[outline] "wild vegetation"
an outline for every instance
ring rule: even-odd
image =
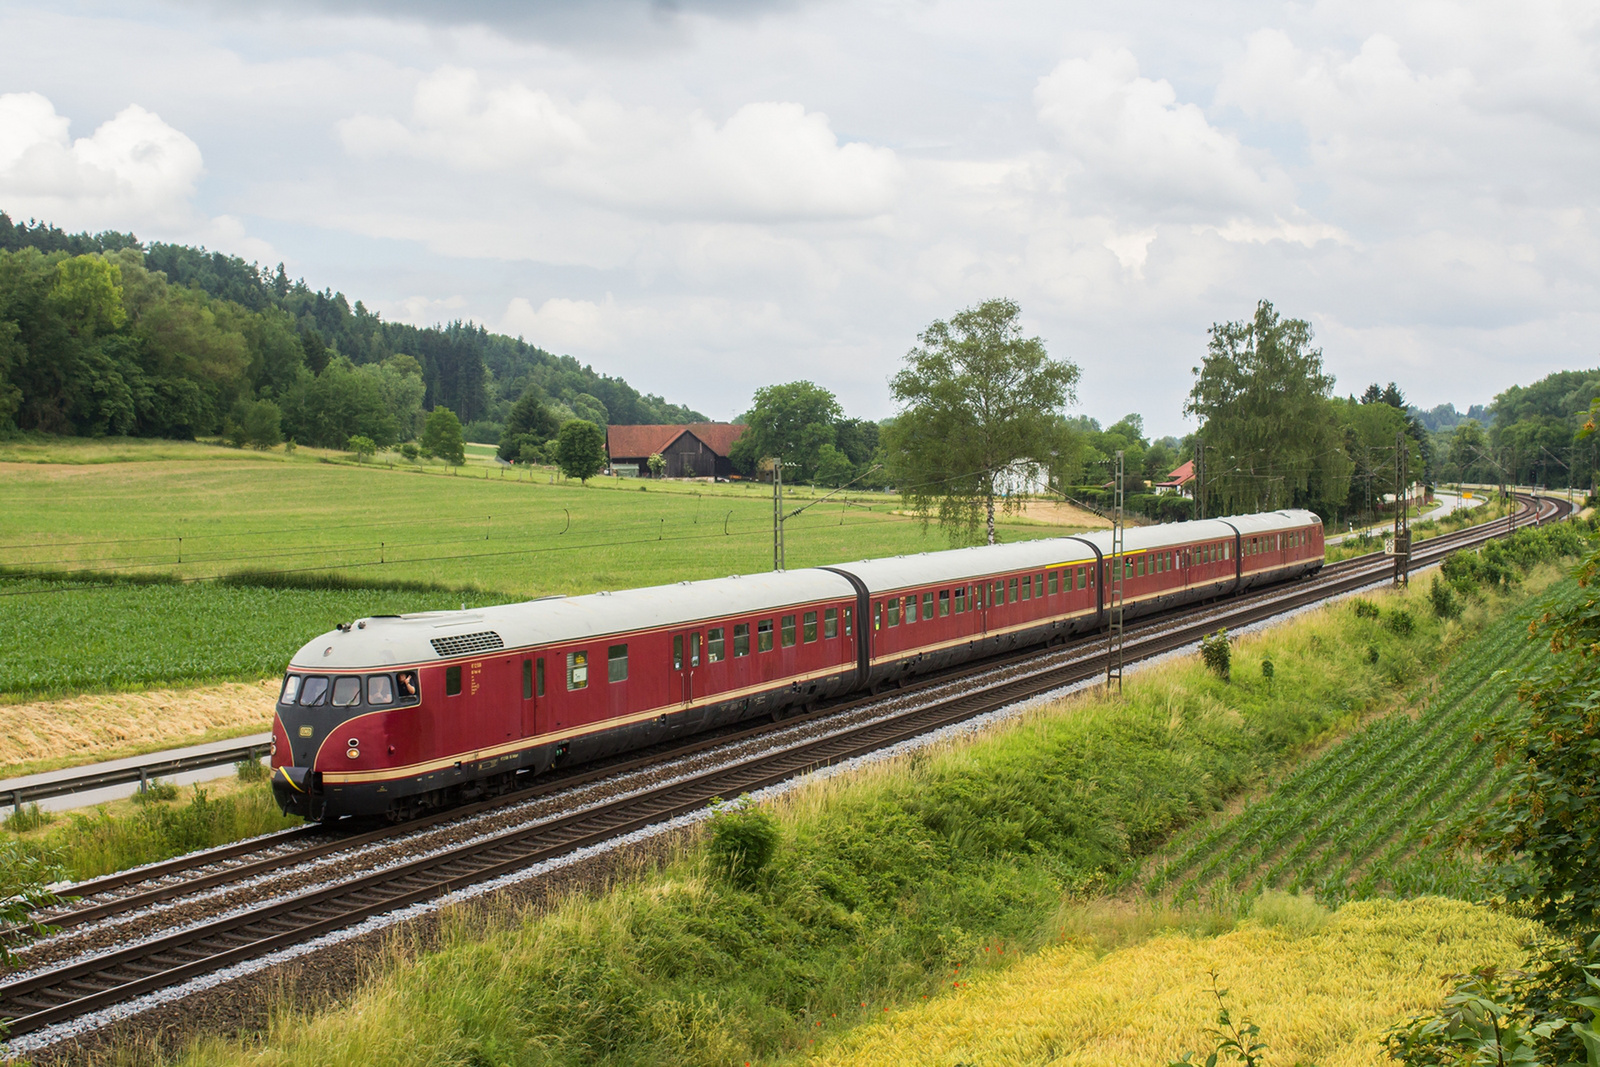
[[[1321,612],[1240,643],[1238,663],[1275,662],[1275,685],[1216,678],[1195,660],[1157,668],[1131,678],[1121,701],[1082,697],[973,742],[908,758],[801,791],[765,810],[734,806],[715,821],[709,841],[599,897],[578,898],[485,935],[478,918],[462,918],[444,949],[398,967],[342,1010],[311,1018],[286,1011],[257,1045],[205,1045],[194,1061],[251,1063],[618,1062],[725,1063],[804,1052],[819,1035],[939,993],[997,952],[1025,953],[1062,939],[1062,900],[1085,901],[1134,874],[1150,853],[1200,813],[1217,810],[1291,755],[1389,701],[1448,654],[1441,637],[1469,623],[1432,617],[1424,589],[1382,598],[1380,612],[1409,611],[1414,626],[1372,628],[1346,609]],[[1198,924],[1232,925],[1227,912]]]

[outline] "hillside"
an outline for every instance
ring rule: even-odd
[[[392,408],[417,390],[403,379],[415,375],[420,409],[448,406],[482,441],[495,439],[488,423],[498,423],[530,383],[573,413],[605,423],[626,424],[705,421],[700,413],[638,390],[573,359],[463,321],[423,328],[391,322],[335,290],[314,291],[303,280],[291,281],[281,263],[275,270],[206,248],[141,241],[132,233],[70,234],[45,222],[17,224],[0,210],[0,428],[82,435],[118,434],[184,438],[221,431],[239,401],[273,401],[283,413],[285,434],[306,443],[342,445],[344,436],[372,428],[359,425],[359,411]],[[324,381],[331,367],[335,379],[348,367],[371,371],[370,388],[341,390]],[[339,410],[332,433],[306,408],[320,404]],[[405,440],[407,425],[393,430]]]

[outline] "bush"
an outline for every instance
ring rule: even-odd
[[[1462,607],[1453,588],[1437,574],[1432,578],[1429,590],[1429,601],[1434,614],[1440,618],[1453,618],[1461,615]]]
[[[1398,636],[1408,636],[1415,632],[1415,619],[1409,611],[1401,608],[1395,608],[1390,611],[1384,620],[1385,627]]]
[[[1273,662],[1270,658],[1264,658],[1261,662],[1261,671],[1262,677],[1270,688],[1273,679],[1275,675],[1275,666]]]
[[[709,826],[711,838],[707,851],[712,863],[738,885],[748,887],[753,883],[757,874],[771,861],[777,850],[780,829],[775,818],[752,803],[747,795],[731,804],[713,803],[713,814]]]
[[[1230,680],[1231,660],[1231,646],[1225,629],[1221,629],[1202,640],[1200,647],[1201,657],[1205,666],[1224,682]]]
[[[268,776],[268,769],[259,758],[246,758],[235,764],[236,774],[240,781],[253,782],[265,780]]]
[[[158,779],[151,779],[144,788],[134,794],[131,798],[135,804],[147,805],[154,803],[175,800],[178,796],[178,789],[175,784]]]
[[[1250,910],[1251,917],[1266,926],[1277,928],[1292,936],[1300,936],[1314,932],[1328,921],[1331,913],[1309,893],[1297,894],[1268,889],[1257,897]]]
[[[1357,598],[1352,601],[1352,607],[1356,617],[1377,619],[1381,617],[1381,609],[1375,604],[1363,598]]]

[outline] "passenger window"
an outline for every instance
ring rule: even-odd
[[[541,697],[545,695],[545,659],[541,657],[535,661],[535,695]]]
[[[781,617],[781,636],[782,646],[786,648],[793,646],[796,642],[796,618],[793,614]]]
[[[628,648],[626,644],[608,646],[608,683],[616,683],[626,681],[628,676]]]
[[[533,661],[525,658],[522,662],[522,691],[524,700],[532,699],[534,695]]]
[[[1087,579],[1085,567],[1078,567],[1076,571],[1075,589],[1080,590],[1086,588],[1086,583]]]
[[[1141,577],[1145,575],[1146,569],[1146,558],[1142,555],[1137,558],[1137,574]]]
[[[725,659],[725,651],[724,628],[718,627],[709,630],[707,636],[707,663],[719,662]]]
[[[905,620],[908,624],[918,622],[918,597],[914,594],[905,598],[904,607]]]
[[[355,677],[340,677],[334,682],[332,701],[333,706],[344,707],[356,705],[360,701],[361,685],[360,679]]]
[[[748,656],[750,649],[749,633],[750,631],[749,624],[735,624],[733,640],[734,644],[734,657]]]
[[[838,608],[829,608],[824,611],[823,617],[824,637],[828,639],[836,638],[838,634]]]
[[[807,643],[816,642],[818,635],[818,614],[815,610],[804,613],[802,621],[803,626],[802,635],[803,641]]]
[[[588,683],[587,670],[587,651],[577,651],[566,653],[567,691],[573,691],[585,689]]]
[[[1023,601],[1029,601],[1032,597],[1032,575],[1026,575],[1021,580],[1021,586],[1020,599]]]
[[[289,674],[285,677],[280,699],[280,703],[287,705],[294,704],[297,696],[301,680],[299,675]]]
[[[900,608],[900,600],[896,597],[885,602],[885,625],[890,628],[899,626]]]
[[[757,623],[757,638],[758,652],[772,651],[773,646],[773,620],[763,620]]]
[[[446,696],[459,695],[462,687],[461,676],[461,667],[458,665],[445,668]]]
[[[924,619],[932,619],[934,616],[934,606],[935,596],[931,591],[922,595],[922,605],[921,614]]]
[[[1048,572],[1049,594],[1053,596],[1057,594],[1059,590],[1059,572],[1053,570]]]
[[[939,617],[947,617],[950,613],[950,594],[949,590],[941,590],[938,595],[939,599]]]
[[[1036,596],[1040,598],[1045,598],[1045,576],[1042,572],[1035,576],[1035,584]]]
[[[388,705],[394,702],[393,682],[389,675],[376,675],[368,678],[367,683],[367,704],[372,705]]]
[[[966,606],[966,587],[957,587],[954,591],[954,610],[956,614],[964,613]]]
[[[682,634],[673,636],[672,649],[672,654],[673,670],[679,670],[683,669],[684,661],[684,640]]]
[[[1008,587],[1007,600],[1012,603],[1019,601],[1019,580],[1016,578],[1010,578],[1007,583]]]

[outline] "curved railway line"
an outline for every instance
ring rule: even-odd
[[[747,727],[542,781],[532,788],[392,827],[351,833],[311,825],[75,885],[66,890],[82,902],[40,917],[68,932],[273,876],[333,855],[418,836],[541,798],[557,798],[591,784],[726,749],[771,734],[772,745],[579,807],[482,832],[411,857],[149,936],[129,945],[40,968],[0,984],[0,1012],[13,1036],[25,1034],[291,946],[466,886],[485,882],[705,807],[710,800],[754,791],[1104,674],[1104,642],[1090,639],[1055,649],[997,658],[905,686],[884,696],[859,699],[760,726]],[[1127,631],[1123,656],[1131,662],[1183,648],[1221,626],[1233,628],[1264,620],[1382,581],[1392,573],[1392,559],[1375,554],[1328,565],[1314,578],[1145,620]],[[1416,544],[1411,562],[1417,568],[1506,532],[1509,524],[1566,517],[1572,509],[1565,501],[1521,499],[1519,514]],[[820,727],[812,736],[794,739],[799,725]],[[855,721],[831,727],[851,711],[864,713]],[[887,703],[910,703],[909,707],[873,713]]]

